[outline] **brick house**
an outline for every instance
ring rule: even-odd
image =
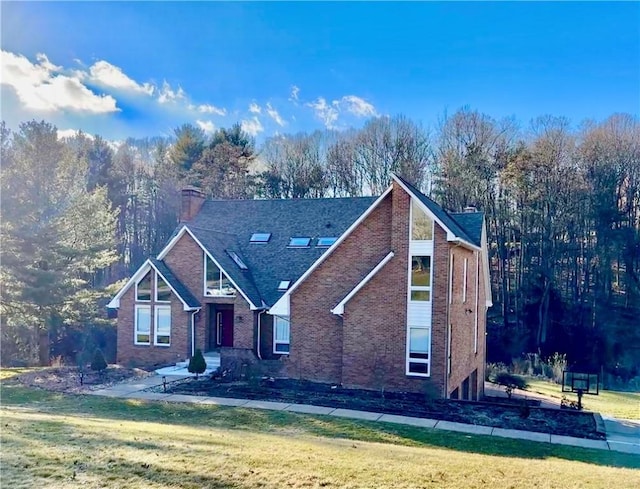
[[[402,178],[394,175],[391,186],[379,197],[316,199],[223,201],[206,200],[196,188],[183,189],[181,224],[158,257],[146,261],[108,305],[118,309],[117,362],[128,365],[161,366],[188,359],[196,349],[220,352],[222,365],[251,364],[274,376],[297,378],[361,388],[424,392],[440,397],[476,399],[483,394],[486,312],[491,303],[486,234],[482,212],[448,213]]]

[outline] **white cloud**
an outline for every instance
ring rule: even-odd
[[[265,131],[260,121],[257,116],[255,116],[248,120],[242,120],[241,125],[241,129],[250,135],[255,137],[259,133]]]
[[[102,60],[93,64],[89,69],[89,73],[93,81],[99,84],[114,88],[152,95],[154,91],[154,87],[149,83],[140,84],[129,77],[118,67],[111,64],[106,61]]]
[[[89,134],[85,133],[77,129],[63,129],[65,130],[58,129],[57,132],[57,137],[59,140],[68,138],[72,138],[77,136],[82,132],[82,133],[87,139],[92,140],[94,139],[94,136]]]
[[[168,82],[164,81],[162,86],[159,90],[158,102],[162,104],[170,102],[175,102],[179,100],[183,100],[187,97],[184,91],[180,86],[176,91],[172,89]]]
[[[360,97],[353,95],[346,95],[339,99],[333,101],[329,104],[323,97],[319,97],[315,102],[310,102],[305,105],[313,109],[317,117],[324,123],[325,127],[332,129],[337,128],[337,121],[341,114],[348,113],[360,118],[378,116],[377,111],[373,105]]]
[[[228,113],[227,112],[225,108],[219,108],[215,106],[207,104],[202,104],[197,107],[197,109],[200,113],[204,113],[215,114],[220,116],[224,116]]]
[[[24,107],[31,110],[51,112],[61,110],[67,110],[92,113],[106,113],[120,111],[116,106],[116,101],[111,95],[97,95],[84,85],[79,76],[60,74],[61,68],[52,64],[44,54],[36,55],[37,63],[33,63],[24,56],[2,50],[1,55],[1,70],[2,76],[0,82],[13,88]]]
[[[336,100],[331,104],[327,103],[326,99],[320,97],[315,102],[311,102],[306,104],[309,107],[313,109],[316,115],[324,124],[329,129],[335,128],[335,122],[337,121],[339,114],[338,104]]]
[[[256,114],[261,114],[261,107],[256,103],[251,103],[249,106],[249,112]]]
[[[210,134],[214,132],[216,128],[212,121],[206,121],[196,120],[196,125],[200,128],[206,133]]]
[[[285,122],[276,109],[273,108],[270,103],[266,103],[266,111],[269,116],[280,126],[284,126]]]
[[[346,111],[349,112],[358,117],[367,117],[378,116],[377,112],[372,104],[357,96],[353,95],[346,95],[348,96],[343,96],[340,102],[340,105],[345,107]]]
[[[299,95],[300,89],[298,86],[294,85],[291,87],[291,91],[289,100],[296,102],[299,100]]]

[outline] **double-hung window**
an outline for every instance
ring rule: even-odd
[[[155,306],[154,323],[155,338],[154,343],[157,346],[170,346],[171,330],[171,306]]]
[[[134,344],[139,345],[150,345],[151,309],[150,305],[135,305],[135,317],[134,340]]]
[[[290,350],[290,324],[289,317],[274,316],[274,353],[281,354],[288,354]]]

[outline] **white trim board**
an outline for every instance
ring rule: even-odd
[[[344,314],[344,307],[349,300],[377,274],[379,270],[383,268],[385,264],[391,260],[394,256],[394,252],[390,252],[355,286],[331,311],[333,314],[340,315]]]
[[[270,315],[290,316],[290,296],[297,288],[314,270],[330,256],[333,252],[372,212],[392,191],[392,184],[387,190],[376,199],[344,233],[301,275],[269,310]]]
[[[148,271],[152,269],[162,278],[176,296],[183,304],[183,310],[190,311],[199,310],[201,307],[190,307],[178,293],[164,275],[157,268],[150,259],[147,259],[136,272],[107,305],[108,308],[116,309],[120,307],[120,299],[132,285],[136,283],[145,276]],[[151,301],[144,301],[147,305]],[[161,302],[161,304],[168,304],[165,302]]]

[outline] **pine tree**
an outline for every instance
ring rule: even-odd
[[[197,379],[199,374],[202,374],[206,369],[207,365],[203,355],[200,349],[196,349],[194,356],[192,356],[189,362],[188,369],[189,373],[195,373]]]

